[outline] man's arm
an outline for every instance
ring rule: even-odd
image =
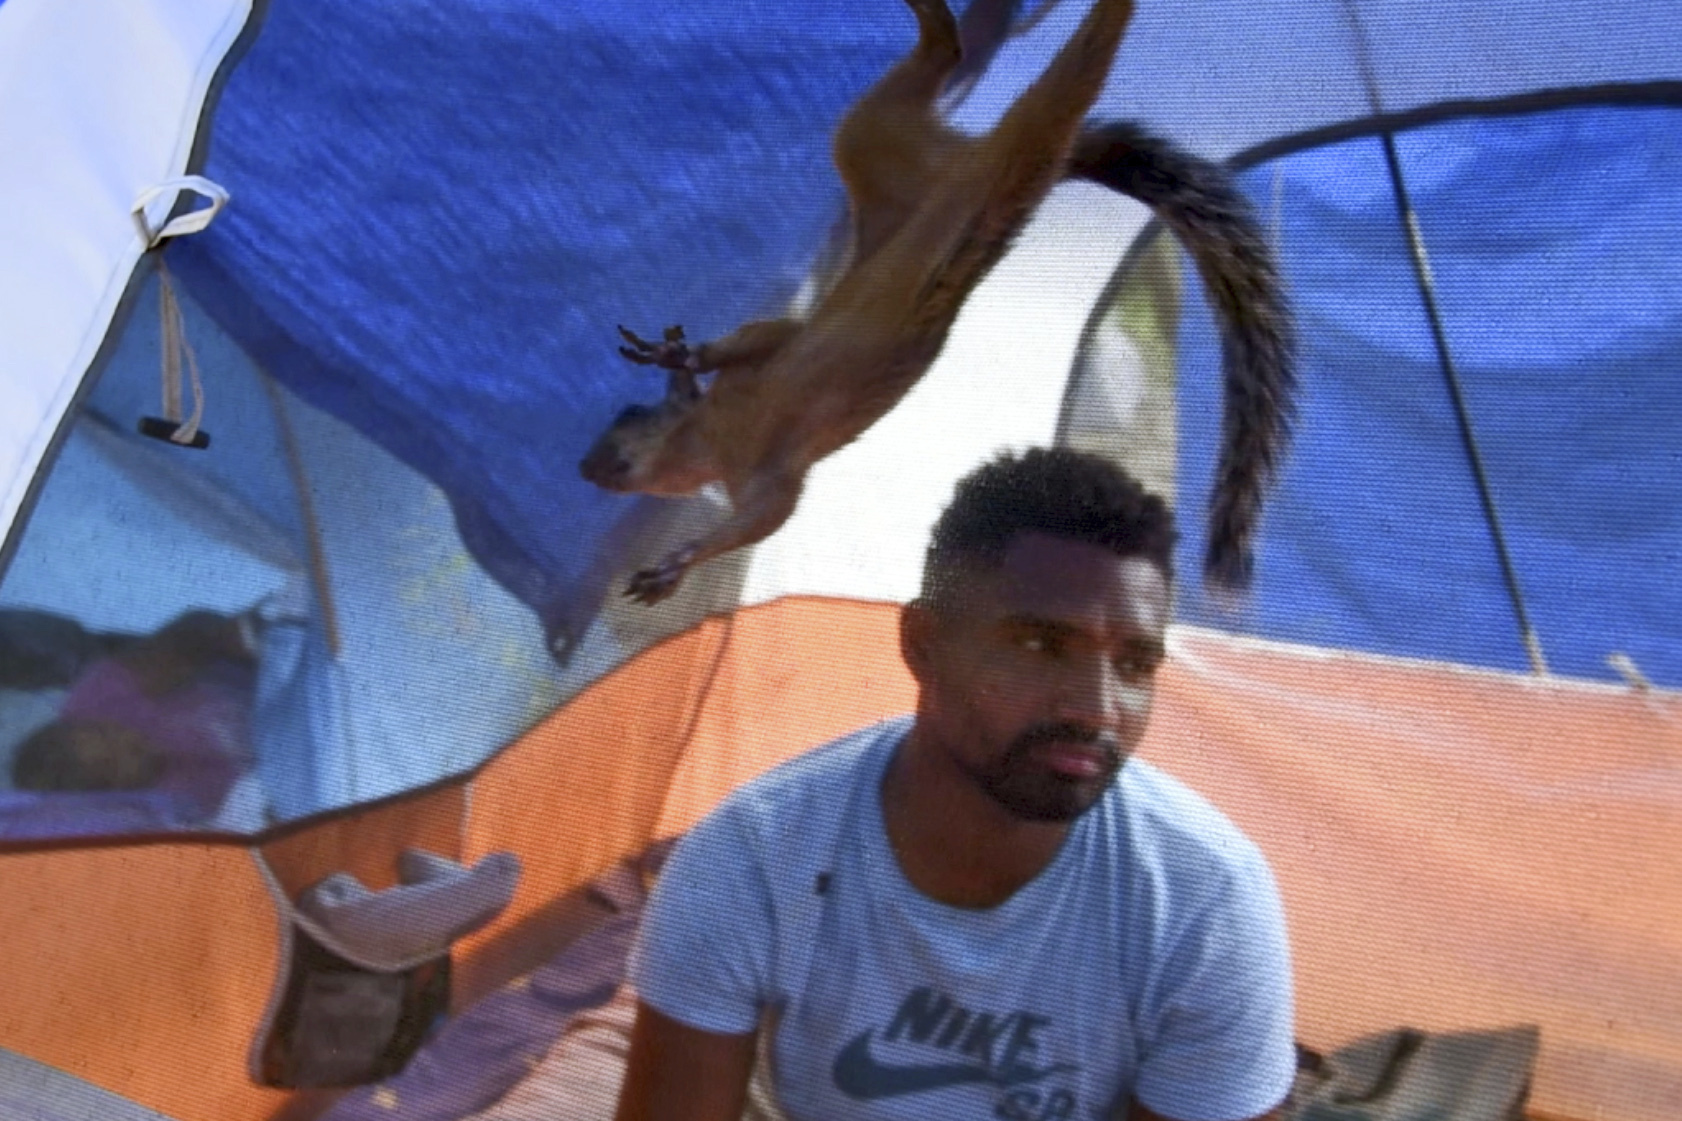
[[[639,1002],[632,1034],[627,1069],[614,1121],[739,1121],[745,1104],[748,1084],[756,1054],[754,1034],[723,1034],[694,1029]]]

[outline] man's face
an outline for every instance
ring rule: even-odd
[[[1170,611],[1170,591],[1163,573],[1146,557],[1119,557],[1105,548],[1032,532],[1013,541],[998,569],[966,572],[938,614],[917,603],[907,608],[903,635],[906,660],[921,687],[919,729],[962,772],[1017,819],[1038,822],[1070,822],[1091,807],[1107,789],[1145,731]]]

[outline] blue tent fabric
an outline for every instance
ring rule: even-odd
[[[303,398],[351,422],[446,489],[476,559],[558,631],[576,631],[589,619],[604,579],[591,547],[646,501],[602,495],[578,478],[576,464],[597,432],[625,403],[659,395],[659,377],[618,357],[616,323],[648,333],[676,321],[701,338],[777,309],[794,291],[837,212],[841,192],[827,152],[830,126],[847,104],[915,39],[915,26],[902,0],[808,6],[716,0],[675,9],[662,4],[552,5],[489,2],[404,9],[400,27],[390,6],[275,2],[260,38],[229,82],[216,116],[207,174],[230,189],[235,201],[209,232],[170,250],[186,285],[258,362]]]
[[[183,301],[186,330],[203,371],[208,449],[190,451],[135,434],[135,420],[159,410],[158,292],[155,277],[138,289],[135,307],[47,479],[0,590],[0,606],[48,611],[100,632],[149,633],[191,607],[232,614],[260,606],[265,618],[251,732],[259,802],[230,799],[213,828],[242,832],[409,790],[471,769],[555,705],[561,684],[528,612],[464,557],[445,498],[431,484],[334,417],[267,390],[251,359],[188,299]],[[7,811],[7,836],[93,835],[177,827],[146,798],[91,795]],[[310,489],[312,518],[303,516],[294,466]],[[336,650],[330,648],[324,585],[330,593]]]
[[[619,545],[659,502],[600,494],[577,477],[577,459],[619,407],[660,393],[658,377],[617,357],[615,323],[647,333],[676,321],[701,338],[781,308],[809,269],[841,202],[828,139],[839,113],[912,42],[915,26],[902,0],[790,5],[753,0],[552,4],[499,0],[421,7],[273,0],[261,35],[228,83],[215,117],[206,173],[232,190],[233,203],[210,230],[169,250],[193,295],[257,362],[304,399],[349,422],[441,486],[474,559],[540,617],[551,641],[579,637],[609,589]],[[1605,678],[1604,656],[1622,649],[1659,681],[1680,682],[1674,472],[1664,433],[1675,424],[1676,115],[1656,108],[1458,121],[1403,135],[1402,151],[1443,288],[1445,314],[1530,608],[1555,670]],[[1376,142],[1368,138],[1286,159],[1285,256],[1308,342],[1302,422],[1282,493],[1267,513],[1257,593],[1242,624],[1274,637],[1520,669],[1527,667],[1438,371]],[[1213,154],[1363,115],[1366,94],[1350,64],[1357,40],[1342,4],[1218,17],[1226,45],[1206,66],[1193,63],[1212,13],[1142,5],[1099,112],[1129,114]],[[1618,8],[1567,2],[1546,29],[1481,16],[1468,31],[1454,6],[1417,28],[1415,6],[1377,0],[1359,8],[1386,107],[1408,111],[1442,98],[1496,96],[1537,84],[1675,78],[1662,0]],[[1216,420],[1214,335],[1197,298],[1180,353],[1185,571],[1195,571]],[[1033,74],[1082,5],[1071,5],[1004,49],[956,120],[978,128]],[[1231,625],[1190,590],[1182,617]],[[1248,179],[1259,200],[1270,196],[1270,167]]]
[[[50,1065],[0,1047],[0,1116],[15,1121],[82,1121],[96,1117],[106,1121],[171,1121],[166,1116]]]
[[[1682,685],[1682,305],[1682,109],[1585,107],[1544,113],[1454,121],[1399,135],[1399,154],[1429,254],[1441,315],[1526,606],[1553,672],[1608,679],[1607,655],[1623,651],[1657,684]],[[1247,173],[1245,186],[1266,210],[1280,174],[1283,259],[1306,339],[1298,433],[1282,485],[1265,515],[1256,587],[1243,625],[1271,637],[1517,670],[1530,669],[1431,337],[1379,141],[1367,138],[1290,156]],[[1216,338],[1203,301],[1192,295],[1181,339],[1179,468],[1184,496],[1206,496],[1218,431]],[[1186,516],[1179,564],[1194,572],[1202,549],[1202,525]],[[1188,617],[1222,626],[1233,620],[1192,595]]]

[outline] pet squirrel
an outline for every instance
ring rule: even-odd
[[[691,345],[677,326],[650,342],[621,327],[624,358],[668,370],[668,390],[661,404],[625,408],[579,463],[583,478],[610,492],[678,496],[721,482],[732,503],[732,515],[715,529],[633,575],[625,594],[650,605],[670,595],[693,566],[770,536],[793,514],[809,468],[862,434],[896,405],[937,359],[965,300],[1002,257],[1043,199],[1065,178],[1087,179],[1145,202],[1186,246],[1200,270],[1222,324],[1226,383],[1224,441],[1211,507],[1206,576],[1224,588],[1244,588],[1251,577],[1250,547],[1264,491],[1283,453],[1294,387],[1291,323],[1275,264],[1245,201],[1223,170],[1127,123],[1085,127],[1134,9],[1131,0],[1097,0],[1051,62],[986,135],[966,137],[943,122],[936,102],[962,57],[957,23],[944,0],[906,0],[920,24],[917,45],[850,108],[834,137],[834,159],[849,196],[853,244],[845,270],[806,317],[754,321],[717,340]],[[717,374],[704,390],[699,375]]]

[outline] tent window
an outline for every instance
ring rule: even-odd
[[[274,626],[309,614],[310,592],[298,540],[295,498],[269,478],[240,470],[242,462],[276,437],[261,399],[219,383],[217,399],[229,447],[204,451],[183,449],[140,436],[136,423],[156,405],[156,284],[151,284],[116,342],[113,360],[71,423],[61,454],[52,462],[0,588],[0,840],[196,829],[250,831],[270,820],[258,777],[252,723],[263,660]]]

